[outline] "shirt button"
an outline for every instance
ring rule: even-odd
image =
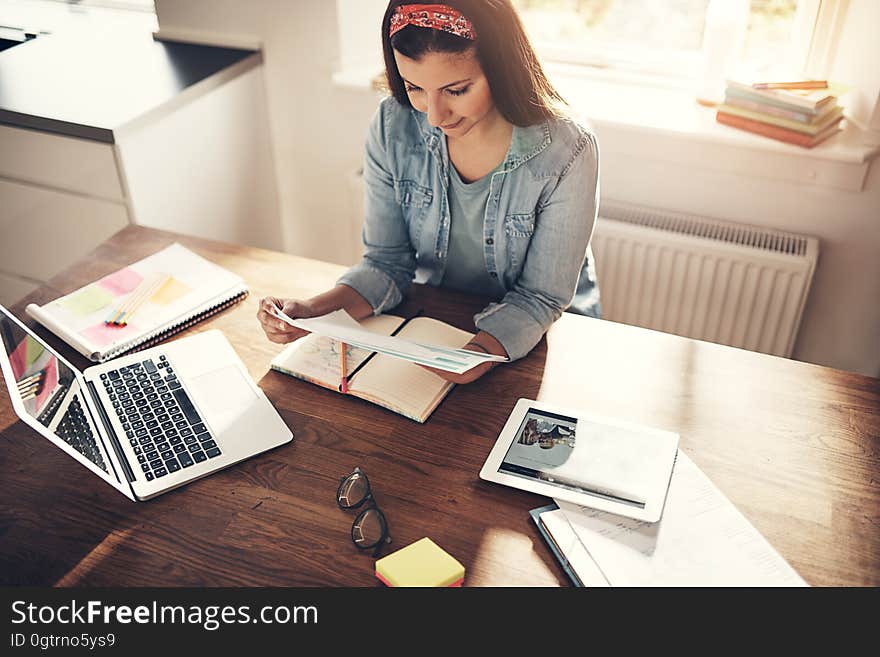
[[[488,245],[492,245],[494,242],[493,238],[487,238],[486,240],[486,244]]]

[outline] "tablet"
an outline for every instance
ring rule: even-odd
[[[586,412],[528,399],[519,399],[480,472],[480,478],[588,507],[648,522],[660,520],[677,452],[679,437],[677,433],[597,416]]]

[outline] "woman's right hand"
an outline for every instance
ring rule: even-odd
[[[316,314],[307,302],[291,299],[285,299],[273,297],[264,297],[260,302],[257,318],[268,339],[273,342],[283,344],[288,343],[308,334],[308,331],[297,328],[276,317],[272,313],[273,307],[280,309],[290,318],[295,319],[314,317]]]

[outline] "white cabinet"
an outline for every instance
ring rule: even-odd
[[[130,221],[115,160],[113,145],[7,126],[0,126],[0,258],[0,303],[8,305],[78,260],[111,235],[126,226]]]
[[[117,170],[113,145],[99,142],[4,125],[0,125],[0,177],[27,182],[46,187],[123,202],[124,195]]]
[[[0,235],[10,237],[3,240],[2,253],[3,269],[29,280],[43,281],[62,271],[100,243],[129,223],[124,204],[0,179],[0,197],[2,204],[0,215]]]
[[[278,202],[260,56],[256,54],[179,93],[172,100],[113,130],[113,144],[0,124],[0,304],[9,305],[83,257],[110,236],[130,223],[259,247],[275,247],[281,243]]]

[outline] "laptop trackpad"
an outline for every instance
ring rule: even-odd
[[[211,428],[218,433],[222,433],[233,425],[240,421],[257,405],[258,397],[240,370],[234,366],[229,366],[187,379],[187,385],[197,406],[201,411]]]

